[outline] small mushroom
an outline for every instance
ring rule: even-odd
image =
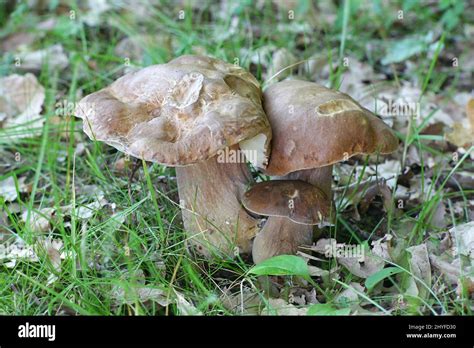
[[[322,223],[329,214],[331,203],[325,193],[313,185],[303,181],[295,180],[273,180],[256,184],[250,190],[246,192],[242,200],[244,207],[252,213],[269,217],[263,227],[254,240],[252,254],[254,262],[258,263],[270,257],[282,254],[294,254],[301,245],[310,245],[312,241],[312,226]]]
[[[149,161],[176,167],[177,182],[185,229],[189,236],[189,240],[203,255],[210,256],[211,250],[234,255],[236,245],[242,253],[250,252],[251,241],[257,230],[257,221],[242,208],[240,200],[246,188],[252,181],[245,159],[250,160],[257,168],[265,168],[269,154],[269,145],[271,138],[271,129],[261,104],[261,92],[258,82],[250,73],[239,67],[213,58],[197,56],[182,56],[165,64],[151,66],[123,76],[109,86],[82,99],[76,110],[76,115],[84,120],[84,130],[91,139],[102,141],[130,155]]]
[[[287,80],[273,84],[264,91],[264,107],[272,128],[272,153],[265,173],[278,179],[291,180],[301,180],[316,186],[324,192],[328,200],[332,200],[331,184],[333,164],[344,161],[357,154],[369,154],[377,152],[387,154],[398,149],[398,140],[389,127],[385,123],[346,94],[326,88],[311,82],[296,80]],[[278,227],[274,220],[269,219],[262,230],[266,230],[283,228],[291,245],[311,241],[313,230],[306,225],[285,223],[285,227]],[[275,250],[265,253],[277,255],[282,249],[274,244]],[[257,249],[262,238],[259,232],[254,243]]]

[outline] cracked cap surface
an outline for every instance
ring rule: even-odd
[[[76,109],[76,116],[83,119],[85,132],[91,139],[103,141],[123,152],[142,159],[171,166],[182,166],[196,163],[214,157],[219,150],[240,143],[243,148],[248,140],[250,147],[258,152],[258,159],[253,164],[261,168],[266,167],[271,137],[271,129],[261,104],[261,92],[258,82],[250,73],[239,67],[213,58],[197,56],[183,56],[164,64],[150,66],[119,78],[109,86],[82,99]]]

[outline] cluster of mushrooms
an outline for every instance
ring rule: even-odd
[[[332,201],[331,188],[333,164],[358,154],[389,153],[397,149],[398,141],[390,129],[378,118],[347,95],[307,81],[289,80],[274,83],[262,93],[259,83],[252,74],[240,67],[209,57],[187,55],[175,59],[165,64],[150,66],[119,78],[109,86],[82,99],[76,109],[76,116],[83,119],[85,133],[92,139],[104,142],[127,154],[144,160],[175,167],[180,204],[188,245],[206,257],[235,256],[236,252],[247,254],[251,252],[255,263],[280,254],[294,254],[300,246],[312,244],[315,225],[324,226],[332,221]],[[256,169],[271,177],[271,180],[255,183],[246,161],[222,160],[222,151],[250,154],[247,158]]]

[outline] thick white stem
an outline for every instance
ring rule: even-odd
[[[177,181],[183,220],[189,243],[195,246],[200,253],[208,257],[214,253],[234,256],[236,252],[249,253],[251,249],[251,241],[258,230],[258,220],[249,215],[246,210],[242,207],[240,198],[252,182],[252,178],[246,163],[220,163],[217,156],[206,161],[190,166],[176,168]],[[234,151],[239,148],[233,147]]]
[[[305,245],[311,245],[312,241],[312,230],[313,226],[309,225],[298,224],[287,218],[281,217],[269,217],[264,226],[254,239],[254,241],[252,253],[253,261],[257,264],[268,258],[279,255],[286,254],[295,254],[300,246]]]

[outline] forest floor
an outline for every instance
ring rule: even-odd
[[[319,2],[318,6],[306,1],[197,1],[157,2],[101,0],[90,7],[71,1],[37,1],[0,3],[0,314],[45,315],[188,315],[308,314],[351,315],[472,315],[474,310],[474,191],[473,143],[474,125],[473,77],[474,65],[474,5],[461,1],[359,1]],[[73,116],[76,101],[106,86],[122,75],[148,65],[164,63],[183,54],[209,55],[241,66],[251,71],[264,86],[290,75],[343,91],[380,116],[393,129],[400,140],[399,150],[391,155],[375,157],[358,156],[335,166],[333,190],[337,212],[336,225],[324,228],[314,245],[301,250],[300,257],[277,260],[289,275],[271,278],[270,291],[251,270],[253,266],[246,258],[207,260],[188,254],[179,209],[174,169],[130,159],[106,144],[91,141],[82,131],[82,121]],[[362,246],[366,257],[363,263],[352,257],[325,255],[322,250],[333,242]],[[298,273],[301,259],[310,278]]]

